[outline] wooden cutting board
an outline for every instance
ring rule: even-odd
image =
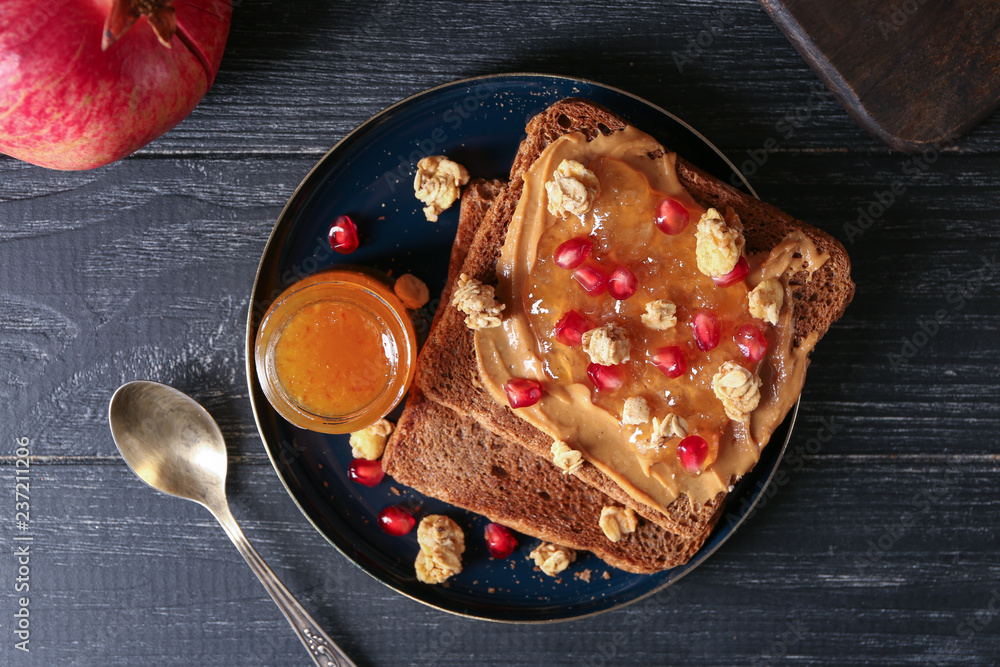
[[[968,131],[1000,106],[1000,3],[990,0],[761,0],[762,4],[797,49],[848,109],[858,123],[895,149],[912,152],[953,143],[957,136]]]

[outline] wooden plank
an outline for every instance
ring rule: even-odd
[[[194,113],[171,132],[142,151],[143,155],[177,155],[287,153],[319,156],[362,121],[403,97],[457,78],[511,71],[539,71],[589,78],[627,89],[677,113],[726,149],[740,150],[776,135],[783,145],[819,149],[848,146],[881,152],[885,148],[857,126],[839,104],[816,96],[828,91],[756,2],[629,2],[609,11],[601,0],[585,0],[574,4],[571,20],[562,2],[481,3],[474,29],[468,21],[466,4],[455,0],[414,4],[380,0],[369,5],[309,4],[256,0],[238,5],[227,51],[214,87]],[[991,120],[959,144],[961,150],[996,150],[1000,143],[1000,122]]]
[[[852,660],[918,662],[932,658],[972,664],[1000,652],[1000,627],[994,622],[971,634],[965,620],[987,611],[1000,571],[994,557],[1000,543],[993,527],[1000,503],[988,490],[1000,483],[996,461],[965,462],[868,460],[821,453],[797,470],[785,464],[789,477],[725,547],[667,594],[614,613],[566,625],[514,627],[477,623],[433,611],[392,592],[354,568],[306,524],[266,464],[237,462],[230,487],[235,513],[260,553],[329,631],[365,665],[584,664],[605,652],[633,664],[753,664],[782,647],[805,664],[836,664],[849,640]],[[36,629],[28,662],[13,652],[10,641],[0,643],[3,664],[163,664],[215,666],[239,661],[258,665],[305,664],[305,656],[272,603],[207,512],[197,506],[153,492],[135,479],[121,462],[111,461],[88,464],[42,463],[33,468],[32,619]],[[12,557],[0,558],[0,577],[14,578]],[[0,530],[11,535],[10,517],[0,515]]]

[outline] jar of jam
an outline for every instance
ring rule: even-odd
[[[339,269],[320,273],[297,282],[282,293],[266,312],[257,333],[255,344],[255,363],[258,377],[266,397],[278,413],[292,424],[305,429],[327,433],[346,433],[363,429],[389,413],[403,398],[414,373],[417,348],[414,329],[403,305],[388,287],[376,279],[358,271]]]

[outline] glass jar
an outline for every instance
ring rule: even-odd
[[[389,413],[403,399],[414,373],[417,348],[414,329],[403,305],[388,287],[373,277],[355,270],[335,269],[308,277],[292,285],[277,298],[265,314],[258,330],[255,343],[255,364],[259,381],[268,400],[278,413],[291,423],[305,429],[326,433],[346,433],[363,429]]]

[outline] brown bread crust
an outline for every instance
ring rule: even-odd
[[[396,480],[426,494],[486,516],[491,520],[533,537],[580,550],[591,551],[610,565],[633,573],[651,573],[685,563],[701,548],[710,531],[691,538],[680,537],[646,521],[616,543],[609,541],[598,525],[603,506],[615,504],[610,498],[570,475],[564,475],[552,464],[499,437],[476,422],[422,396],[417,389],[408,395],[406,407],[397,424],[383,457],[383,468]]]
[[[829,235],[728,186],[680,159],[677,170],[682,184],[702,206],[732,206],[742,218],[749,252],[762,252],[776,245],[789,230],[799,230],[831,257],[808,283],[803,274],[792,279],[801,284],[794,297],[795,332],[798,339],[813,331],[821,337],[848,305],[854,288],[849,276],[850,264],[843,247]],[[473,335],[456,309],[446,307],[420,355],[415,382],[427,397],[477,421],[504,439],[520,444],[540,458],[548,459],[550,438],[514,414],[507,406],[500,405],[479,385]],[[529,121],[525,138],[513,163],[510,182],[498,194],[475,235],[461,271],[488,284],[496,284],[495,266],[508,228],[522,190],[522,175],[549,143],[563,134],[579,131],[591,139],[599,133],[608,134],[623,129],[627,123],[609,111],[587,101],[571,99],[559,102]],[[725,493],[702,505],[694,505],[685,495],[678,498],[665,515],[633,500],[601,472],[587,463],[576,476],[618,502],[672,532],[687,537],[697,537],[713,526]]]

